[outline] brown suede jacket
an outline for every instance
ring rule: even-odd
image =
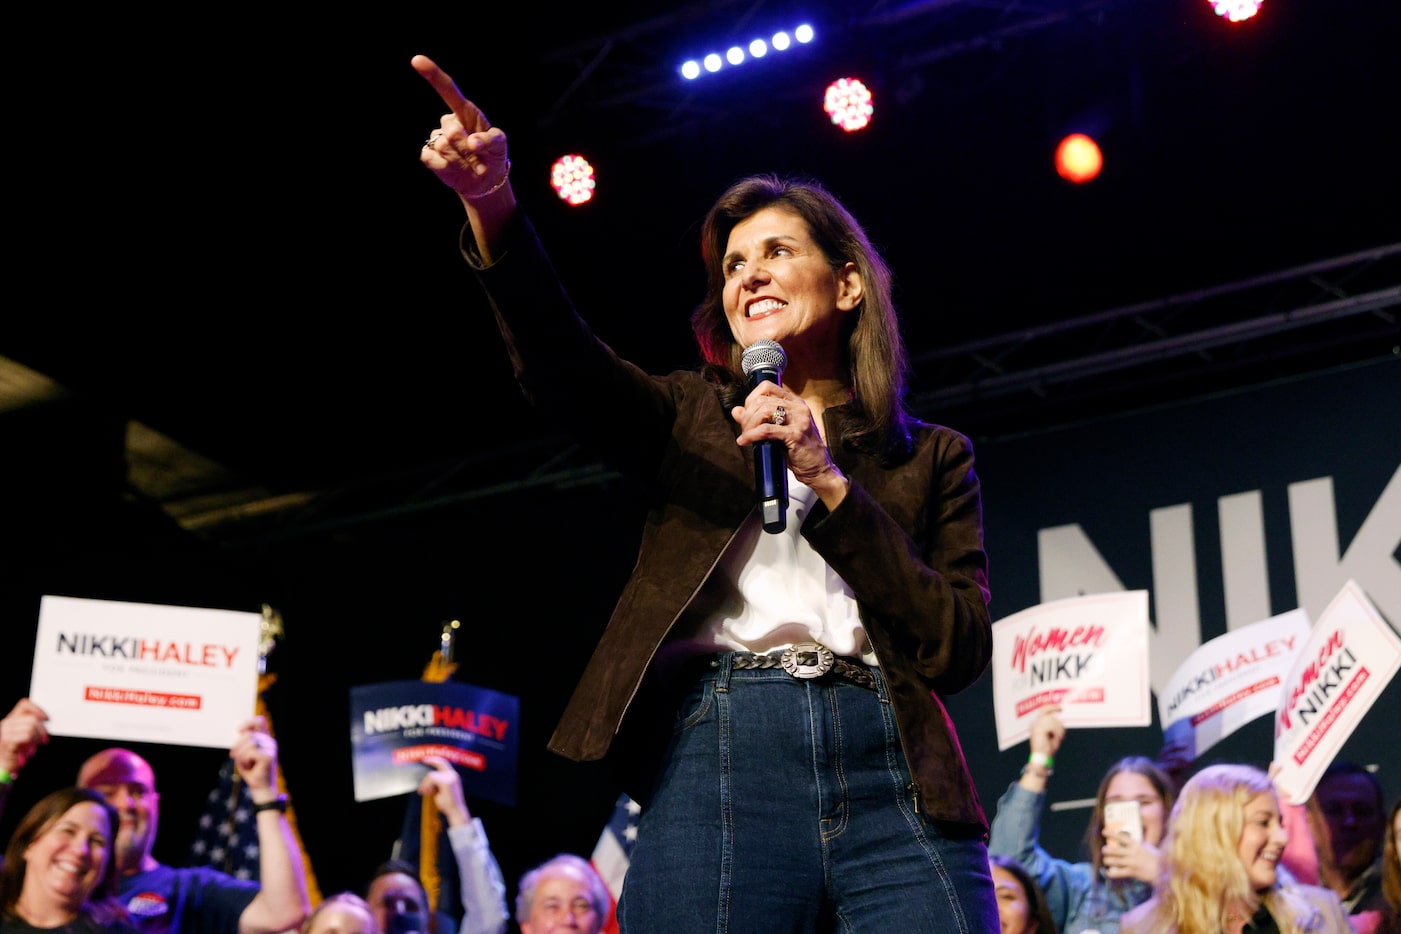
[[[648,682],[659,680],[656,654],[742,524],[755,510],[752,450],[735,444],[738,429],[711,383],[695,370],[653,377],[612,353],[576,313],[528,219],[519,213],[496,263],[483,268],[469,229],[463,229],[462,253],[477,272],[507,344],[516,377],[531,403],[560,417],[633,482],[646,498],[646,516],[636,564],[548,746],[575,762],[619,757],[627,793],[643,801],[662,734],[637,732],[627,724],[659,705],[635,701]],[[954,832],[986,835],[987,822],[952,723],[939,697],[972,686],[991,662],[992,638],[979,487],[970,440],[949,428],[913,422],[911,446],[882,451],[847,442],[845,429],[852,404],[828,409],[824,422],[833,460],[850,481],[850,492],[835,512],[815,504],[800,533],[851,588],[889,689],[903,746],[916,784],[910,789],[916,808]]]

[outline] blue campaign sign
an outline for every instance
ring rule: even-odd
[[[355,798],[357,802],[415,792],[425,772],[422,759],[437,755],[455,764],[462,778],[463,792],[513,806],[515,802],[518,758],[519,698],[480,687],[448,681],[439,682],[404,680],[353,687],[350,691],[350,720]]]

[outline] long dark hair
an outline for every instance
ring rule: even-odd
[[[1058,927],[1051,913],[1043,892],[1040,886],[1022,864],[1015,859],[1007,856],[992,854],[989,858],[991,865],[1004,869],[1014,877],[1023,890],[1029,909],[1029,915],[1036,924],[1036,934],[1059,934]]]
[[[115,809],[98,792],[74,786],[62,788],[47,795],[34,804],[17,825],[6,848],[4,864],[0,869],[0,916],[18,918],[17,904],[22,892],[27,866],[24,856],[25,850],[73,807],[83,803],[98,804],[107,815],[109,830],[106,844],[103,876],[79,910],[101,925],[109,925],[114,921],[127,919],[127,913],[116,899],[119,879],[115,850],[119,819]]]
[[[745,383],[741,360],[744,348],[734,340],[723,307],[725,272],[722,266],[729,235],[737,224],[767,207],[790,210],[805,221],[821,251],[834,271],[854,262],[864,284],[860,305],[846,318],[846,341],[841,362],[847,372],[848,386],[855,391],[860,415],[847,433],[851,438],[872,438],[882,446],[896,442],[907,445],[909,432],[904,404],[910,364],[898,324],[889,269],[856,219],[827,189],[815,180],[763,174],[743,178],[724,191],[702,221],[701,244],[707,279],[707,294],[691,315],[692,330],[711,374],[722,373],[731,382]]]

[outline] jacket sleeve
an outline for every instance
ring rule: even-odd
[[[675,403],[663,379],[652,376],[618,355],[598,337],[578,313],[528,218],[519,211],[506,232],[502,252],[490,266],[482,263],[469,227],[464,227],[460,242],[463,256],[476,273],[506,345],[514,376],[527,399],[563,430],[591,438],[597,454],[622,471],[640,477],[652,476],[664,455],[675,418]]]
[[[464,911],[458,934],[505,934],[509,922],[504,881],[498,864],[490,849],[481,818],[474,818],[468,823],[448,829],[448,839],[459,871],[461,898]]]
[[[970,440],[956,431],[936,427],[915,453],[913,465],[900,468],[890,478],[872,477],[885,485],[878,495],[862,482],[863,468],[841,465],[852,482],[846,499],[832,512],[816,508],[803,526],[803,535],[848,584],[861,605],[879,655],[911,659],[927,686],[942,694],[955,694],[977,681],[991,661],[992,637],[980,489]]]
[[[1048,907],[1060,930],[1064,930],[1068,920],[1077,914],[1088,893],[1091,867],[1086,863],[1073,863],[1053,857],[1039,846],[1039,818],[1045,799],[1044,795],[1030,792],[1014,781],[998,802],[997,809],[990,826],[989,854],[1009,857],[1020,863],[1041,887]]]

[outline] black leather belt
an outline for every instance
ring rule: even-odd
[[[829,675],[867,689],[875,690],[876,684],[874,675],[868,666],[837,656],[826,646],[815,642],[804,642],[796,644],[777,655],[770,655],[741,652],[726,653],[732,656],[732,668],[740,670],[781,668],[795,678],[803,680],[817,679]]]

